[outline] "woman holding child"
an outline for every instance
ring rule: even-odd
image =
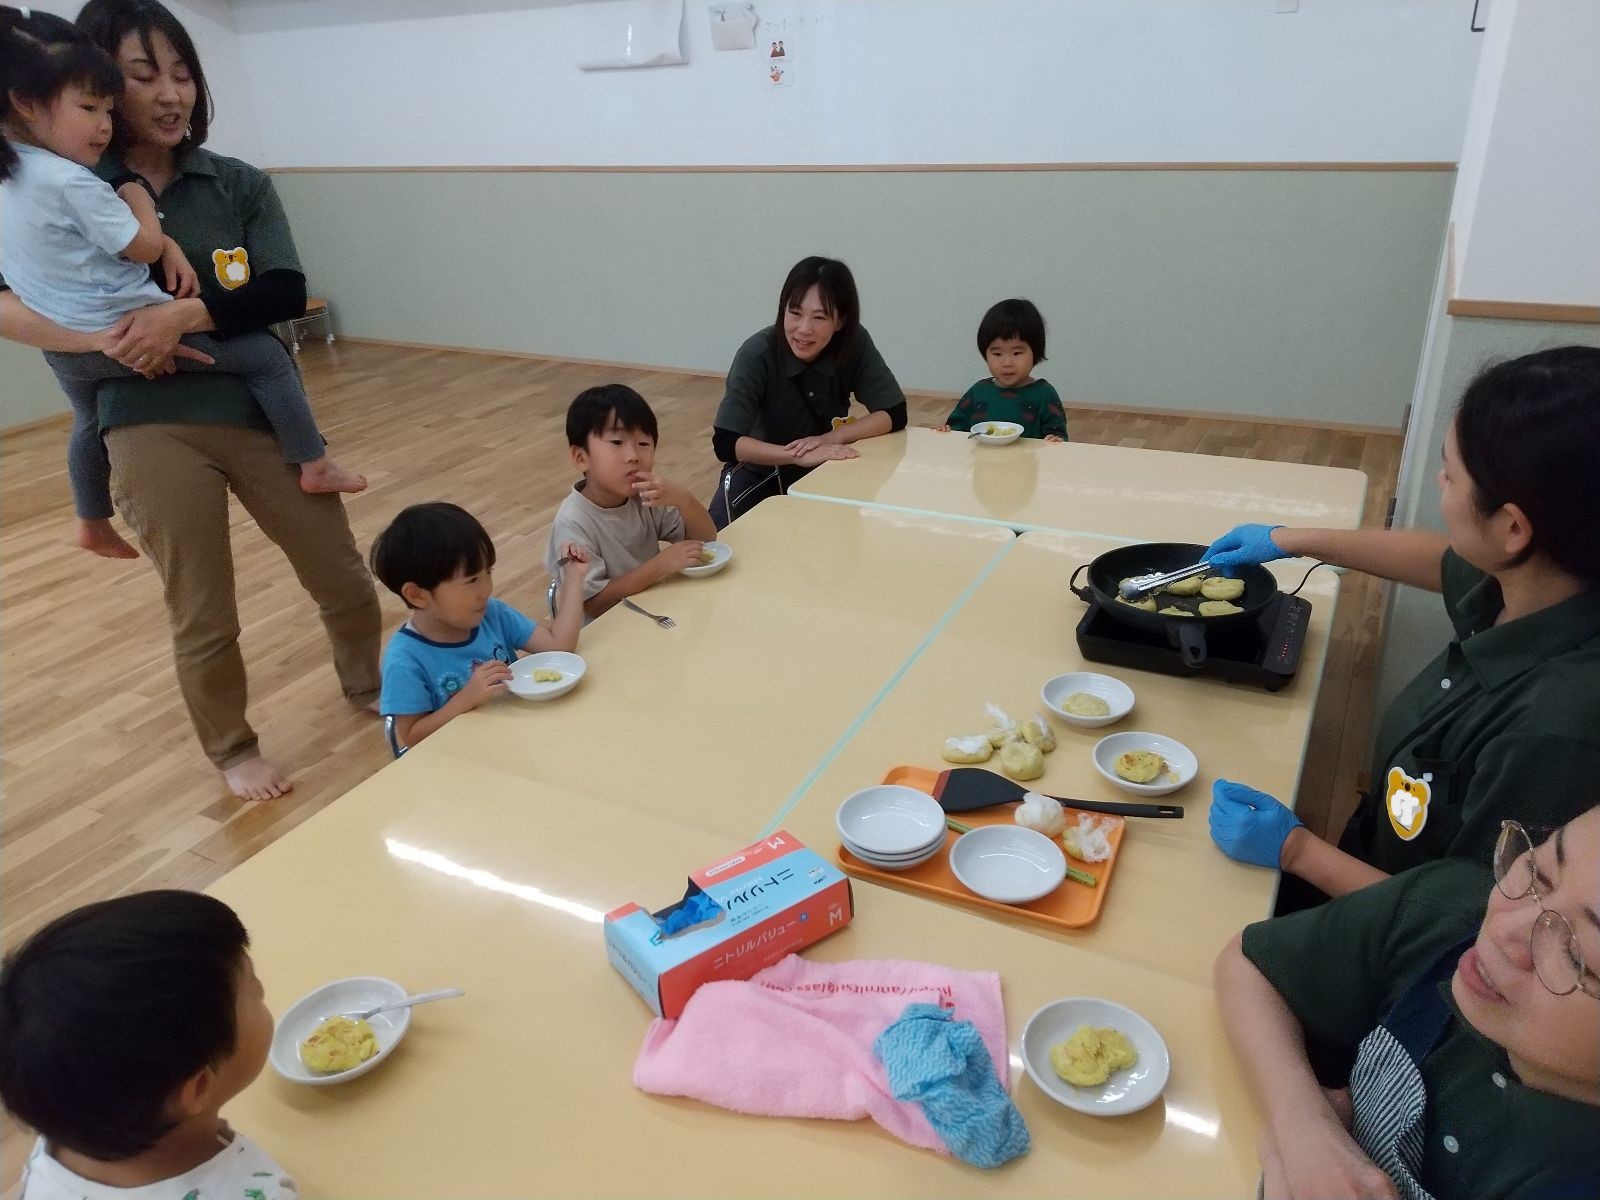
[[[737,352],[727,377],[725,394],[714,419],[713,450],[724,467],[709,511],[719,529],[769,496],[778,495],[813,468],[826,461],[858,457],[850,443],[904,428],[907,416],[905,395],[860,321],[858,292],[850,269],[840,261],[812,255],[796,264],[783,283],[775,323],[748,338]],[[868,411],[865,417],[848,418],[852,394]]]
[[[1226,573],[1235,566],[1297,556],[1320,559],[1442,594],[1456,636],[1406,688],[1380,720],[1371,786],[1336,846],[1311,835],[1282,803],[1241,783],[1218,780],[1209,817],[1213,839],[1232,858],[1285,871],[1279,910],[1298,908],[1359,889],[1432,860],[1456,856],[1487,864],[1505,818],[1551,829],[1593,803],[1600,760],[1600,494],[1592,484],[1594,448],[1600,441],[1600,349],[1569,345],[1492,365],[1468,386],[1445,440],[1439,482],[1445,535],[1423,530],[1327,530],[1239,526],[1212,545],[1207,557]]]
[[[158,200],[164,229],[198,270],[201,295],[138,308],[106,334],[77,334],[34,313],[9,291],[0,295],[0,336],[48,351],[103,352],[146,378],[108,381],[99,388],[99,423],[110,460],[113,494],[163,582],[180,689],[204,751],[241,799],[266,800],[285,794],[292,785],[265,759],[246,717],[246,685],[230,547],[227,497],[230,490],[289,559],[301,584],[317,600],[345,698],[361,707],[377,703],[380,608],[338,495],[303,491],[297,468],[285,463],[258,405],[237,375],[171,375],[184,334],[214,330],[226,336],[267,327],[304,313],[305,283],[286,218],[268,178],[255,167],[203,150],[211,107],[198,57],[184,27],[156,0],[90,0],[78,16],[78,28],[115,59],[127,82],[114,110],[115,133],[101,173],[106,179],[136,174]]]

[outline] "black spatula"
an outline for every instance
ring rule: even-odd
[[[947,814],[959,814],[1022,800],[1028,788],[993,772],[976,767],[956,767],[939,772],[930,792]],[[1181,806],[1157,804],[1087,801],[1052,796],[1068,808],[1133,817],[1182,818],[1185,812]]]

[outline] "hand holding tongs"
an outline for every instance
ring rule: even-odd
[[[1119,583],[1119,594],[1125,599],[1134,599],[1146,593],[1166,587],[1173,583],[1204,573],[1210,568],[1210,559],[1204,559],[1195,564],[1174,571],[1133,577]]]

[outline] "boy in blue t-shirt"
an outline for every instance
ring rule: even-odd
[[[505,688],[518,652],[574,651],[583,619],[583,590],[590,557],[583,548],[569,544],[560,563],[559,615],[544,628],[492,595],[495,548],[488,534],[476,519],[455,504],[436,502],[406,507],[372,544],[372,573],[407,603],[411,616],[387,644],[382,663],[381,714],[393,718],[394,735],[401,746],[412,747],[455,717],[479,707]]]

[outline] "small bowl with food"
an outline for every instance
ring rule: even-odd
[[[718,541],[704,542],[698,564],[681,569],[680,574],[692,578],[704,578],[718,573],[726,567],[732,556],[732,549],[728,544]]]
[[[586,660],[574,653],[555,651],[537,653],[520,658],[512,666],[512,678],[507,686],[509,691],[523,699],[534,701],[547,701],[563,696],[574,689],[586,673]]]
[[[1041,699],[1050,711],[1069,724],[1084,728],[1095,728],[1111,724],[1125,717],[1134,708],[1135,696],[1131,688],[1116,678],[1098,673],[1085,671],[1061,674],[1046,682],[1041,690]]]
[[[1093,762],[1100,774],[1117,786],[1138,795],[1161,796],[1178,790],[1192,781],[1198,770],[1198,759],[1189,748],[1172,738],[1153,733],[1130,731],[1107,736],[1098,741],[1092,751]]]
[[[352,977],[332,982],[307,994],[290,1007],[277,1022],[268,1058],[276,1073],[292,1082],[318,1086],[345,1082],[370,1072],[392,1052],[410,1028],[411,1008],[401,1008],[377,1014],[367,1020],[355,1020],[350,1016],[407,998],[407,993],[399,983],[380,977]]]
[[[1064,1106],[1097,1116],[1116,1116],[1138,1111],[1160,1098],[1170,1075],[1170,1060],[1164,1039],[1148,1020],[1125,1006],[1100,998],[1076,997],[1054,1001],[1034,1013],[1024,1026],[1019,1044],[1025,1072],[1046,1095]]]
[[[1019,423],[1003,421],[988,420],[975,423],[972,427],[972,435],[983,445],[1007,445],[1016,441],[1023,435],[1024,427]]]

